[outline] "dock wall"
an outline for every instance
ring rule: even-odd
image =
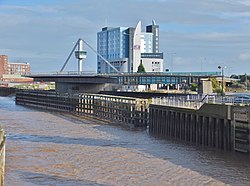
[[[59,94],[55,92],[23,90],[16,93],[16,103],[50,110],[61,111],[71,113],[78,115],[83,115],[107,120],[108,121],[136,126],[144,127],[148,126],[150,134],[157,137],[166,138],[168,137],[181,140],[202,146],[206,146],[227,151],[235,151],[249,154],[250,150],[250,118],[250,106],[238,105],[216,104],[211,104],[205,103],[200,107],[182,108],[184,107],[160,105],[155,103],[149,104],[147,99],[132,98],[99,94],[76,94],[72,95],[66,94]]]
[[[194,144],[211,147],[228,151],[237,151],[247,153],[249,154],[250,147],[249,144],[249,138],[250,140],[249,131],[250,126],[249,121],[249,106],[237,106],[218,104],[204,104],[199,110],[192,109],[173,107],[168,106],[156,105],[151,104],[149,107],[149,132],[153,135],[160,137],[169,137],[186,141]]]
[[[100,94],[76,94],[72,95],[68,94],[59,94],[55,92],[23,90],[16,93],[16,104],[31,106],[46,109],[58,111],[63,111],[71,113],[78,115],[85,115],[98,118],[105,119],[113,122],[124,123],[129,125],[145,127],[148,125],[148,100],[146,99],[131,98],[125,97],[104,95]]]

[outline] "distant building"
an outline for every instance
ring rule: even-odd
[[[121,72],[130,73],[137,72],[138,66],[142,63],[147,73],[148,72],[163,72],[163,53],[159,53],[159,25],[156,25],[155,21],[152,21],[152,25],[146,26],[146,32],[142,32],[141,25],[141,21],[139,21],[135,28],[131,27],[104,27],[101,31],[97,33],[97,52],[103,56],[107,60],[118,70]],[[105,61],[98,57],[97,60],[97,73],[116,73]]]
[[[2,83],[5,82],[14,82],[18,83],[23,82],[32,82],[32,78],[26,78],[22,76],[27,75],[30,73],[30,64],[28,63],[12,63],[8,62],[8,56],[6,55],[0,55],[0,80]]]

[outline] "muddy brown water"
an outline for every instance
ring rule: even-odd
[[[158,139],[148,134],[147,130],[136,129],[132,129],[92,119],[84,118],[80,119],[76,117],[61,113],[52,112],[15,105],[14,98],[0,97],[0,125],[5,128],[7,134],[6,153],[6,163],[5,186],[55,185],[66,186],[88,185],[93,186],[119,185],[117,186],[138,185],[148,186],[159,185],[224,185],[228,184],[233,185],[250,185],[250,159],[248,156],[236,153],[231,153],[194,146],[183,142],[166,139]]]

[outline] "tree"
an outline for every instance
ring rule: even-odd
[[[145,73],[146,72],[144,67],[141,61],[140,64],[138,67],[137,73]]]
[[[192,91],[197,91],[198,89],[198,84],[196,83],[192,83],[190,89]]]
[[[211,83],[212,81],[213,92],[218,93],[222,93],[221,85],[219,83],[216,78],[210,78]],[[224,86],[223,87],[224,89]]]
[[[239,75],[233,74],[229,77],[231,78],[238,79],[239,77]]]

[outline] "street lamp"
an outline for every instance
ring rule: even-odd
[[[224,83],[224,68],[225,70],[226,66],[218,66],[218,69],[221,69],[222,83],[221,82],[222,91],[221,95],[224,96],[224,85],[223,87]]]

